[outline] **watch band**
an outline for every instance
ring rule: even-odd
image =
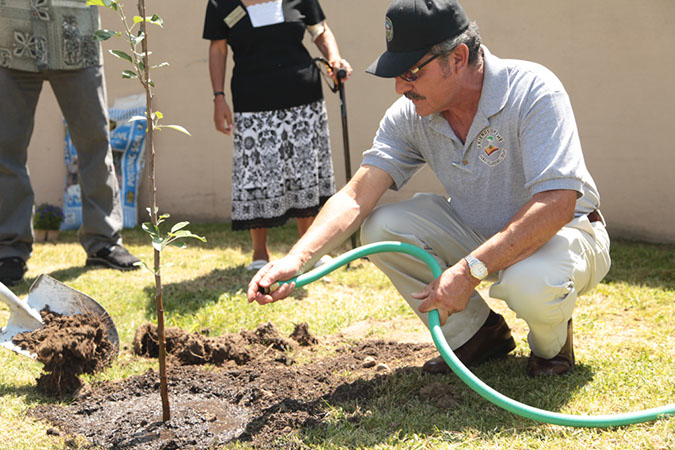
[[[213,93],[214,97],[214,100],[218,95],[222,95],[225,96],[225,92],[223,91],[218,91]]]

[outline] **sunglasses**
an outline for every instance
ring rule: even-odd
[[[440,56],[440,54],[436,54],[425,61],[415,68],[407,71],[400,75],[399,76],[406,81],[411,82],[415,82],[418,78],[417,74],[423,67],[427,65],[435,59]]]

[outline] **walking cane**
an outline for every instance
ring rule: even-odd
[[[352,177],[349,140],[346,102],[343,79],[348,75],[345,69],[339,69],[337,73],[337,84],[341,105],[341,114],[343,138],[344,156],[345,170],[346,184]],[[352,249],[354,249],[358,246],[356,240],[356,234],[354,233],[351,237],[351,241]]]
[[[345,173],[346,183],[348,183],[352,176],[348,128],[346,102],[343,79],[347,77],[347,71],[344,69],[338,69],[336,76],[336,80],[330,90],[333,92],[338,92],[339,94],[341,105],[341,114],[343,138]],[[314,61],[322,63],[325,69],[329,69],[333,70],[328,61],[323,58],[315,58]],[[352,250],[358,246],[356,238],[356,234],[352,234],[351,239]]]

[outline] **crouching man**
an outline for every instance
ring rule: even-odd
[[[350,182],[327,202],[311,227],[284,258],[267,264],[250,280],[247,299],[263,304],[281,300],[293,292],[293,284],[285,284],[268,296],[258,290],[292,277],[346,239],[362,225],[361,238],[364,244],[386,240],[410,243],[429,251],[445,270],[435,281],[424,263],[408,255],[386,252],[368,257],[385,274],[428,327],[428,312],[437,308],[444,337],[461,361],[469,367],[507,354],[516,347],[505,319],[491,310],[476,289],[482,280],[494,281],[489,296],[503,300],[529,327],[528,340],[531,352],[526,371],[531,376],[564,374],[574,367],[572,316],[577,297],[595,287],[610,269],[609,240],[599,208],[599,193],[585,165],[570,100],[559,80],[548,69],[531,62],[499,59],[483,47],[476,22],[471,22],[456,0],[394,0],[385,15],[386,51],[366,71],[380,77],[395,79],[395,89],[402,97],[385,113],[371,149],[364,153],[362,165]],[[404,202],[374,208],[387,189],[400,189],[425,163],[431,167],[450,197],[421,193]],[[426,372],[443,373],[450,369],[439,356],[422,366]]]

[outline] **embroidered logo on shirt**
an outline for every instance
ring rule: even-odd
[[[496,151],[500,149],[499,148],[494,146],[495,145],[490,144],[489,146],[484,149],[484,150],[487,154],[489,156]]]
[[[507,156],[507,150],[501,146],[503,139],[496,129],[492,128],[485,128],[479,135],[476,141],[476,144],[480,152],[479,159],[484,163],[492,167],[496,166],[502,162]]]

